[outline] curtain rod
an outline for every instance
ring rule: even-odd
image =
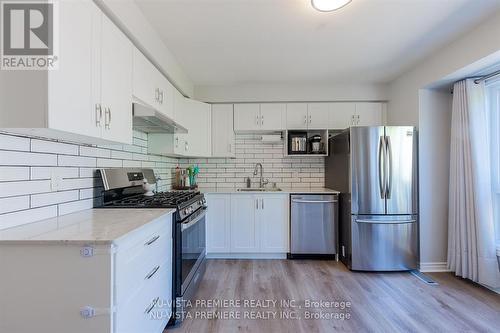
[[[500,75],[500,70],[481,77],[475,80],[474,79],[474,83],[479,84],[479,83],[487,80]]]

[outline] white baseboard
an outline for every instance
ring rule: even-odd
[[[447,266],[447,262],[420,262],[419,266],[419,270],[422,272],[450,272],[450,271]]]
[[[206,258],[209,259],[286,259],[287,257],[286,253],[207,253]]]

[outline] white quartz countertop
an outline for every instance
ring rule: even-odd
[[[115,208],[113,209],[91,209],[40,221],[16,227],[0,230],[0,244],[13,243],[43,243],[54,242],[58,243],[93,244],[109,244],[128,234],[161,217],[175,212],[175,209],[125,209]]]
[[[290,189],[284,188],[280,191],[237,191],[236,189],[230,188],[226,189],[222,188],[214,189],[216,188],[206,188],[204,189],[200,189],[201,192],[207,194],[213,193],[226,194],[241,194],[248,193],[252,194],[256,193],[263,194],[281,194],[279,193],[288,194],[339,194],[340,192],[332,189],[326,188],[296,188]]]

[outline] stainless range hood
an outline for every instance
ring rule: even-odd
[[[189,131],[184,127],[177,123],[172,119],[166,116],[153,108],[143,104],[137,101],[133,101],[133,128],[136,130],[147,133],[186,133]]]

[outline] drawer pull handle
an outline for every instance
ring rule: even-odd
[[[158,297],[154,299],[150,305],[146,308],[145,313],[148,314],[149,314],[156,305],[158,302],[160,298]]]
[[[145,243],[146,246],[148,246],[152,244],[160,238],[160,236],[158,235],[154,237],[150,240]]]
[[[158,270],[159,270],[160,266],[159,265],[157,266],[148,274],[147,274],[145,278],[146,280],[151,278],[155,275]]]

